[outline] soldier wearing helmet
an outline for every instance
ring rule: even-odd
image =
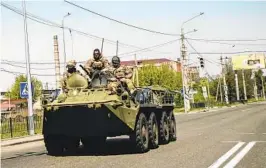
[[[67,82],[66,84],[66,82],[69,77],[74,73],[78,73],[82,76],[86,78],[88,78],[88,77],[79,72],[76,68],[76,64],[77,64],[75,60],[70,60],[67,64],[66,66],[67,70],[68,71],[64,72],[63,77],[61,81],[62,90],[65,91],[66,89]]]
[[[112,70],[113,74],[115,78],[116,79],[110,79],[111,81],[109,85],[109,89],[110,89],[112,93],[116,93],[116,89],[120,81],[122,84],[126,84],[126,86],[128,90],[132,95],[134,87],[134,86],[131,79],[133,74],[131,69],[125,66],[121,66],[120,62],[120,58],[116,56],[115,55],[112,59],[112,66],[113,64]]]
[[[84,66],[87,71],[90,72],[91,75],[94,70],[102,70],[108,67],[109,65],[108,60],[102,57],[102,55],[99,49],[95,49],[93,52],[93,58],[88,60],[85,64],[85,66]]]

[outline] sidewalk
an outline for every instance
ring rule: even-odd
[[[39,141],[43,140],[43,135],[35,135],[31,136],[21,137],[16,138],[1,140],[1,147],[9,146],[14,145],[26,143],[30,142]]]

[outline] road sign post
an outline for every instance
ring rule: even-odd
[[[29,100],[29,91],[28,82],[21,82],[20,85],[20,97],[23,98],[27,98],[28,103],[28,107],[30,105],[32,106],[31,102]],[[28,130],[30,135],[34,135],[34,123],[33,116],[32,111],[31,113],[28,109],[28,121],[29,119],[28,126],[29,130]],[[32,84],[31,85],[32,93],[31,97],[32,97],[34,92],[34,88]]]

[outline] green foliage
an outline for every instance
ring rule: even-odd
[[[168,65],[162,65],[161,67],[157,67],[153,65],[146,65],[139,70],[139,82],[140,86],[148,86],[157,85],[173,90],[180,90],[182,87],[182,79],[181,74],[182,73],[173,71]]]
[[[9,94],[11,99],[19,99],[20,97],[20,82],[26,82],[27,80],[26,76],[22,75],[20,75],[15,78],[15,81],[10,90],[10,92],[7,92],[5,96],[8,97],[9,97]],[[37,78],[33,77],[32,78],[32,82],[34,86],[34,92],[33,99],[35,102],[40,95],[41,95],[42,85],[41,80],[40,82]]]

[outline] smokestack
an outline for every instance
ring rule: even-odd
[[[56,34],[54,37],[54,54],[55,68],[56,84],[56,89],[59,89],[60,87],[60,64],[59,57],[58,42],[58,38]]]

